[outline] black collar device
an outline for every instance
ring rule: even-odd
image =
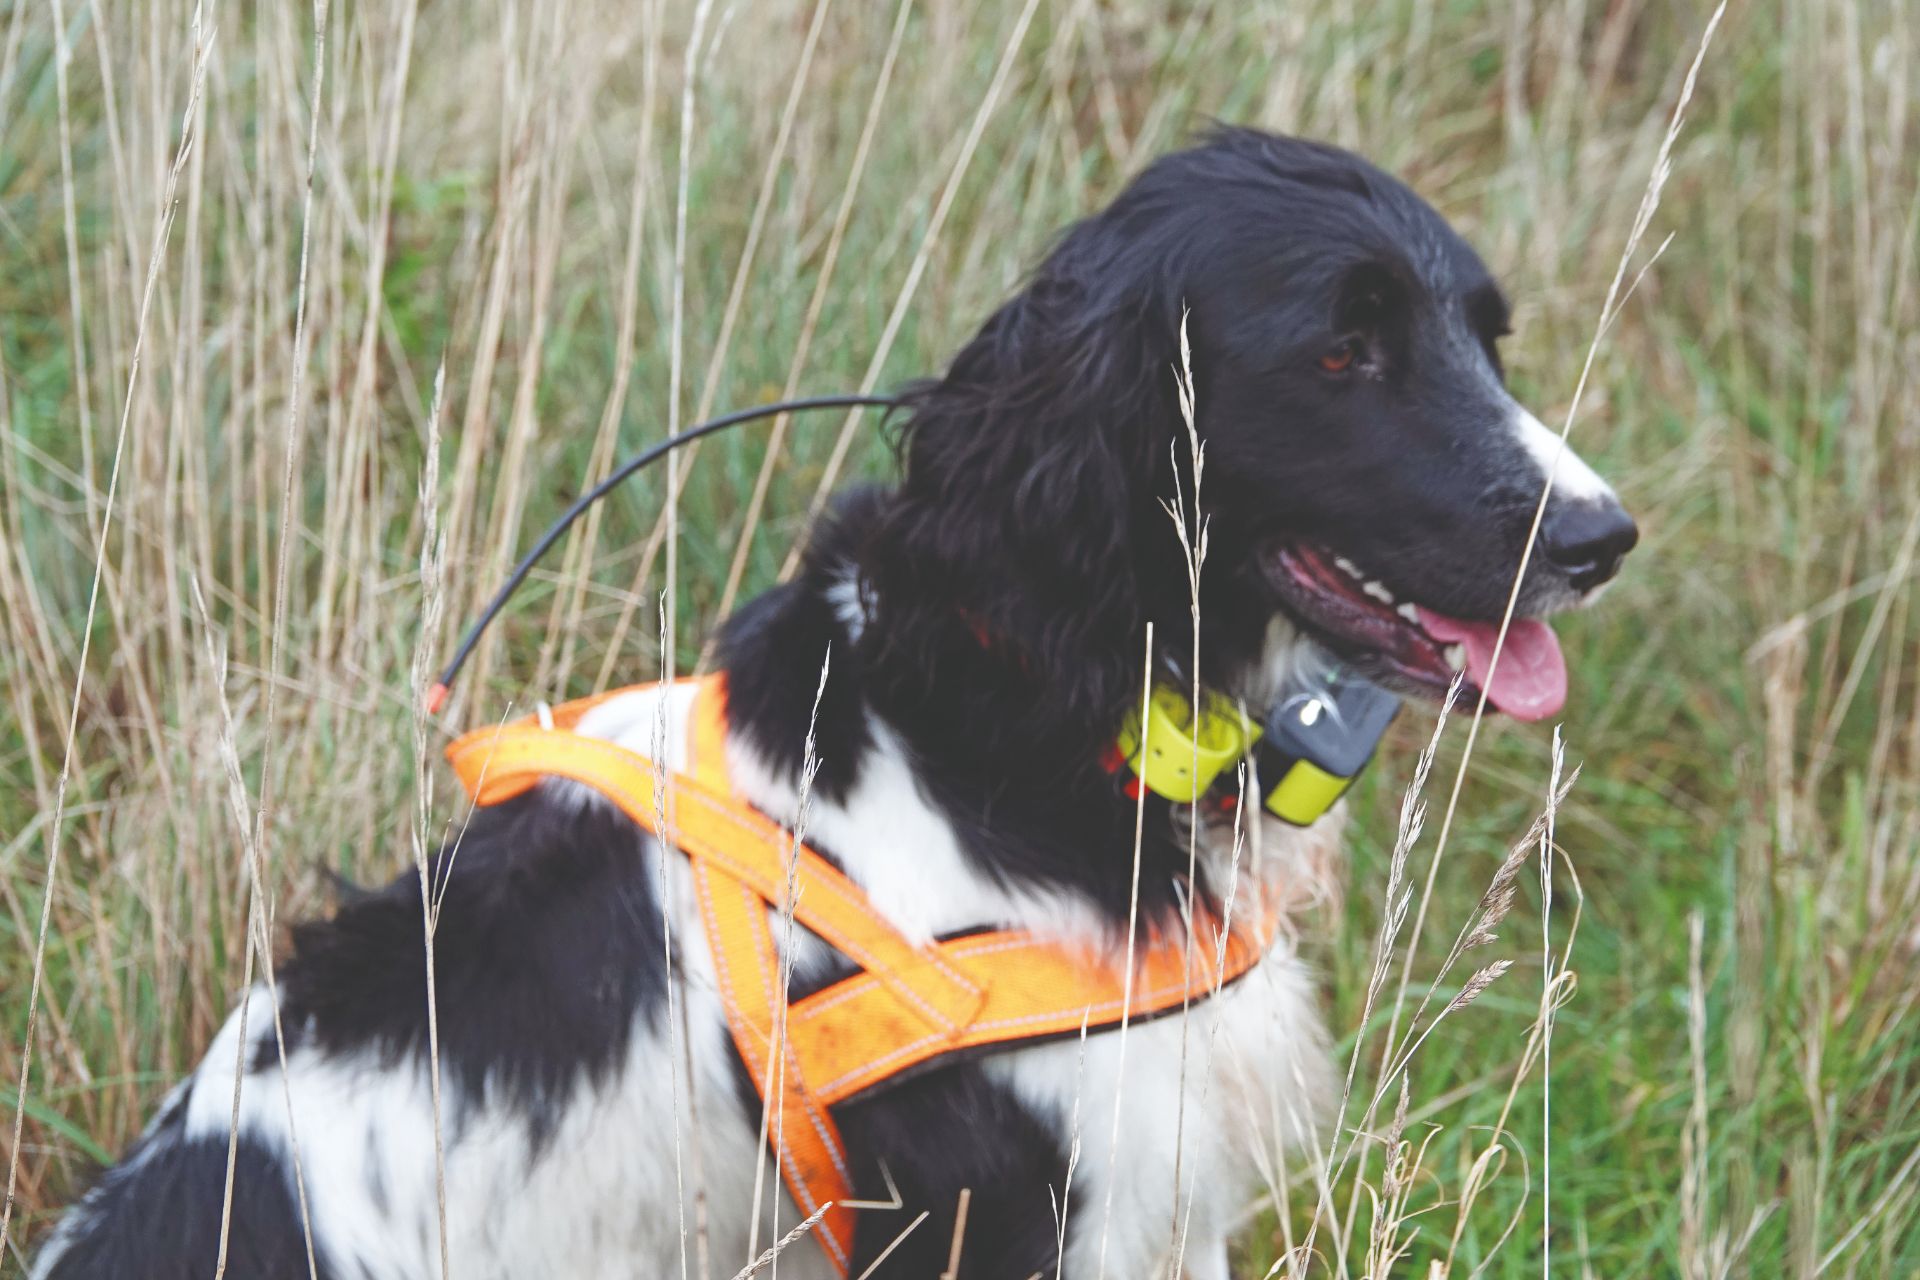
[[[1398,695],[1335,662],[1277,698],[1263,718],[1260,735],[1251,748],[1265,809],[1288,823],[1304,827],[1319,819],[1340,799],[1369,762],[1402,703]]]

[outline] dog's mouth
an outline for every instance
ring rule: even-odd
[[[1483,689],[1490,705],[1517,720],[1536,721],[1556,714],[1563,707],[1568,689],[1565,662],[1555,633],[1543,620],[1514,617],[1495,665],[1493,660],[1500,622],[1462,620],[1402,599],[1347,560],[1322,549],[1289,542],[1272,549],[1265,558],[1266,576],[1289,612],[1318,639],[1340,655],[1405,690],[1437,697],[1461,674],[1465,694],[1476,697]]]

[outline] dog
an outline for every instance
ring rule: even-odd
[[[1260,706],[1328,655],[1407,699],[1433,701],[1455,682],[1521,720],[1558,712],[1566,672],[1546,615],[1590,601],[1617,572],[1638,531],[1610,487],[1508,394],[1499,349],[1509,305],[1475,251],[1411,189],[1345,150],[1242,128],[1220,127],[1143,170],[1105,210],[1072,227],[938,378],[910,388],[896,421],[899,483],[845,494],[811,535],[800,574],[742,607],[718,639],[728,690],[727,762],[736,791],[779,823],[805,821],[807,838],[916,943],[985,927],[1025,929],[1111,954],[1221,894],[1239,852],[1228,819],[1125,790],[1111,768],[1111,746],[1151,675]],[[236,1277],[414,1277],[476,1277],[731,1274],[802,1216],[777,1190],[763,1153],[760,1100],[731,1042],[682,859],[579,785],[554,781],[476,814],[434,865],[445,1244],[436,1174],[420,888],[412,872],[296,929],[275,981],[227,1024],[121,1161],[63,1218],[37,1259],[39,1278],[208,1276],[222,1252]],[[848,1273],[926,1278],[947,1271],[960,1195],[969,1192],[957,1276],[1225,1277],[1242,1207],[1325,1153],[1338,1082],[1311,975],[1289,933],[1241,980],[1181,1016],[964,1057],[835,1108],[861,1212]],[[1336,887],[1344,804],[1304,829],[1243,809],[1247,875],[1282,895],[1302,928]],[[686,691],[667,685],[614,697],[579,730],[678,765]],[[1166,506],[1183,493],[1207,519],[1195,635],[1189,556]],[[795,997],[849,972],[824,944],[795,940]],[[1550,473],[1553,481],[1496,670],[1491,651]],[[793,1278],[833,1275],[824,1254],[798,1241],[777,1262]],[[1197,501],[1180,380],[1186,367],[1204,462]],[[225,1214],[236,1070],[244,1075]]]

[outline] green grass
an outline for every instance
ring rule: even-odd
[[[311,12],[223,6],[135,370],[143,286],[194,70],[185,0],[102,7],[66,4],[66,136],[50,5],[0,6],[0,1049],[0,1079],[16,1082],[50,846],[60,849],[20,1169],[16,1240],[30,1240],[102,1152],[117,1149],[214,1030],[240,980],[246,875],[219,754],[219,707],[190,583],[197,579],[229,659],[235,742],[249,794],[272,788],[264,851],[280,919],[323,908],[329,870],[379,876],[405,864],[414,773],[408,669],[420,624],[420,484],[436,368],[446,366],[438,510],[449,535],[447,610],[429,649],[441,655],[505,562],[610,457],[658,438],[668,422],[682,70],[693,6],[589,3],[563,19],[543,6],[430,6],[420,16],[396,115],[405,1],[336,5],[316,92]],[[1712,44],[1637,271],[1672,236],[1605,338],[1572,437],[1640,515],[1646,541],[1604,606],[1561,627],[1575,682],[1563,732],[1582,777],[1562,810],[1551,935],[1578,977],[1552,1028],[1550,1077],[1529,1066],[1497,1139],[1509,1157],[1467,1212],[1457,1202],[1520,1071],[1543,980],[1537,868],[1492,952],[1515,967],[1426,1041],[1412,1067],[1409,1137],[1433,1131],[1399,1229],[1414,1238],[1395,1274],[1580,1275],[1908,1275],[1920,1270],[1920,1033],[1915,1023],[1920,771],[1911,523],[1920,507],[1920,116],[1909,82],[1920,34],[1899,4],[1734,6]],[[1480,246],[1519,304],[1508,360],[1517,391],[1551,424],[1562,420],[1707,7],[1618,5],[1040,3],[936,236],[927,232],[1021,5],[916,0],[816,326],[806,322],[894,19],[892,6],[837,3],[826,18],[725,355],[706,376],[813,5],[714,6],[698,71],[689,157],[680,420],[778,395],[804,340],[803,394],[858,385],[924,242],[925,268],[877,377],[881,387],[933,370],[1068,222],[1209,115],[1332,138],[1405,175]],[[635,579],[665,496],[659,472],[633,482],[522,597],[469,676],[450,723],[653,673],[660,562]],[[1415,961],[1407,1011],[1547,789],[1548,733],[1489,722],[1476,749]],[[1346,900],[1314,946],[1334,1027],[1355,1038],[1382,909],[1396,801],[1430,721],[1409,715],[1361,791]],[[675,591],[683,665],[716,619],[767,435],[753,427],[701,451],[679,508]],[[746,561],[744,591],[773,582],[803,526],[841,420],[795,422]],[[1258,1276],[1314,1213],[1305,1193],[1249,1231],[1242,1260]],[[288,421],[298,429],[283,643],[272,643]],[[1456,724],[1436,766],[1413,881],[1423,880],[1464,734]],[[82,637],[92,630],[63,822],[50,829]],[[1323,1224],[1313,1274],[1363,1273],[1366,1199],[1345,1250]],[[88,595],[122,412],[127,429],[97,611]],[[1389,1011],[1366,1027],[1357,1105],[1368,1099]],[[323,102],[310,222],[304,212],[310,103]],[[883,476],[888,458],[867,424],[850,469]],[[304,355],[294,349],[303,224],[309,229]],[[643,204],[631,300],[622,289],[635,194]],[[1688,1013],[1697,987],[1703,1015],[1697,1083]],[[1699,918],[1703,963],[1689,972],[1689,920]]]

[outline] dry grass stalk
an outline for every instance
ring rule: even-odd
[[[424,975],[427,1011],[429,1081],[434,1149],[437,1240],[442,1280],[450,1277],[445,1141],[444,1133],[435,947],[439,913],[431,882],[432,774],[429,769],[427,698],[435,680],[436,658],[433,644],[444,603],[444,567],[446,548],[438,525],[439,489],[440,420],[444,401],[445,365],[436,370],[419,498],[422,517],[420,564],[421,627],[413,649],[411,669],[415,802],[410,843],[421,895]]]
[[[681,1278],[687,1280],[689,1259],[686,1213],[687,1192],[683,1132],[692,1138],[696,1216],[694,1236],[701,1280],[707,1280],[709,1263],[704,1218],[705,1188],[700,1161],[699,1129],[684,969],[677,971],[673,961],[673,919],[676,909],[672,870],[678,856],[673,823],[677,774],[668,769],[655,793],[655,828],[662,931],[663,962],[668,1003],[667,1024],[676,1043],[670,1046],[670,1100],[674,1127],[675,1197]],[[664,695],[656,699],[653,729],[652,760],[663,763],[673,758],[668,748],[669,700]],[[673,675],[668,666],[671,649],[667,636],[668,608],[664,598],[659,601],[659,684],[664,691]],[[688,1123],[683,1130],[681,1097],[683,1079]]]
[[[733,1275],[732,1280],[746,1280],[770,1266],[777,1266],[777,1258],[789,1246],[802,1238],[813,1229],[833,1206],[834,1202],[828,1201],[803,1220],[756,1258]]]
[[[1680,1247],[1686,1280],[1706,1280],[1716,1272],[1707,1258],[1705,1236],[1708,1213],[1705,1167],[1708,1155],[1707,1071],[1705,1058],[1706,1012],[1702,957],[1704,920],[1697,910],[1688,917],[1688,960],[1689,990],[1688,1013],[1691,1099],[1686,1126],[1682,1134],[1681,1222]]]
[[[924,1209],[881,1250],[855,1280],[868,1280],[885,1262],[888,1257],[923,1223],[931,1216],[931,1211]]]
[[[1411,899],[1406,873],[1409,857],[1423,830],[1426,810],[1423,795],[1433,762],[1461,685],[1457,676],[1444,697],[1430,738],[1417,759],[1413,777],[1401,797],[1395,841],[1390,855],[1380,930],[1373,949],[1373,960],[1362,1005],[1361,1027],[1369,1026],[1380,994],[1384,988]],[[1357,1035],[1348,1059],[1340,1097],[1323,1162],[1330,1174],[1318,1179],[1318,1196],[1314,1214],[1302,1241],[1289,1247],[1275,1266],[1286,1264],[1289,1276],[1299,1276],[1314,1252],[1322,1220],[1335,1214],[1331,1199],[1333,1183],[1353,1152],[1351,1141],[1343,1154],[1336,1155],[1353,1095],[1365,1037]],[[1350,1208],[1346,1220],[1355,1216]]]
[[[1189,492],[1179,486],[1180,462],[1178,441],[1169,441],[1169,457],[1176,479],[1173,500],[1161,499],[1181,545],[1188,578],[1191,636],[1188,704],[1197,723],[1203,712],[1200,660],[1201,620],[1200,583],[1207,549],[1209,521],[1201,506],[1204,454],[1197,427],[1186,311],[1183,307],[1179,336],[1179,366],[1173,371],[1180,414],[1186,429]],[[1186,1117],[1188,1038],[1191,1008],[1191,995],[1183,995],[1177,1085],[1170,1251],[1172,1274],[1180,1274],[1185,1246],[1180,1196]],[[1202,819],[1195,812],[1187,824],[1188,862],[1182,896],[1183,972],[1192,974],[1195,942],[1193,888],[1197,883],[1197,851]],[[1199,777],[1199,739],[1193,741],[1191,775]],[[1229,919],[1220,923],[1222,948]]]
[[[1559,434],[1561,444],[1537,502],[1530,531],[1514,574],[1488,669],[1496,670],[1553,485],[1554,472],[1569,446],[1568,438],[1592,372],[1601,340],[1616,318],[1626,272],[1657,209],[1671,169],[1671,157],[1710,44],[1727,6],[1721,0],[1703,31],[1653,163],[1651,172],[1605,298]],[[1416,945],[1421,937],[1437,877],[1487,704],[1486,690],[1482,689],[1452,786],[1412,929],[1412,939]],[[1403,993],[1410,983],[1413,951],[1410,947],[1402,966],[1400,984]],[[1398,1005],[1386,1039],[1392,1045],[1398,1026]]]
[[[6,1193],[0,1208],[0,1241],[9,1241],[16,1192],[24,1121],[47,940],[58,876],[60,841],[93,633],[93,624],[107,558],[107,546],[146,334],[146,320],[172,227],[174,207],[172,198],[194,139],[191,127],[203,88],[215,33],[201,25],[198,7],[193,26],[195,53],[181,141],[167,174],[165,201],[155,230],[128,374],[128,388],[117,434],[105,505],[96,542],[86,624],[83,628],[62,758],[48,831],[48,867],[35,944],[10,1141]]]
[[[796,954],[795,914],[800,890],[797,881],[799,858],[808,824],[813,784],[819,768],[816,731],[819,710],[829,675],[831,649],[824,655],[804,741],[797,807],[789,833],[783,901],[778,904],[781,918],[780,983],[775,1002],[775,1020],[767,1057],[772,1069],[770,1081],[762,1100],[760,1133],[756,1151],[768,1150],[768,1119],[773,1119],[772,1150],[785,1150],[784,1106],[776,1108],[775,1101],[785,1097],[785,1079],[790,1051],[786,1037],[792,975]],[[757,1160],[749,1233],[749,1252],[756,1248],[768,1160]],[[781,1198],[776,1193],[771,1206],[772,1229],[777,1233]]]
[[[1421,1213],[1411,1206],[1411,1196],[1420,1181],[1427,1150],[1438,1134],[1431,1129],[1417,1145],[1405,1138],[1408,1115],[1408,1087],[1403,1076],[1398,1102],[1386,1132],[1379,1141],[1383,1152],[1383,1164],[1379,1188],[1366,1188],[1371,1204],[1371,1220],[1363,1264],[1365,1276],[1386,1280],[1411,1250],[1417,1228],[1408,1224]]]
[[[954,1228],[952,1234],[947,1268],[941,1274],[938,1280],[958,1280],[959,1270],[971,1197],[971,1188],[963,1187],[960,1191],[957,1200]]]
[[[785,163],[795,123],[831,0],[816,0],[781,116],[776,138],[762,169],[760,184],[723,312],[719,331],[708,360],[694,419],[701,422],[711,415],[774,195],[776,182]],[[650,578],[656,555],[679,508],[685,481],[701,450],[697,440],[675,454],[668,501],[647,540],[640,557],[632,600],[637,600],[639,587]],[[630,609],[623,609],[597,683],[604,685],[609,679],[630,620]],[[681,192],[688,171],[683,155]],[[685,210],[677,209],[677,236]]]
[[[986,128],[997,106],[1038,5],[1038,0],[1025,0],[1004,44],[998,64],[978,106],[896,299],[859,385],[860,394],[872,393],[890,353]],[[845,420],[808,506],[808,521],[816,520],[838,480],[864,411],[854,408]],[[780,572],[784,581],[797,569],[801,544],[796,542]]]
[[[1131,1002],[1135,977],[1136,936],[1138,928],[1139,893],[1144,831],[1146,788],[1137,788],[1130,881],[1129,903],[1124,952],[1124,973],[1121,1017],[1117,1032],[1116,1089],[1108,1152],[1119,1152],[1120,1140],[1126,1044],[1131,1018]],[[1099,1280],[1104,1280],[1114,1203],[1114,1180],[1109,1179],[1102,1218],[1098,1270]],[[1154,674],[1154,626],[1150,620],[1145,629],[1143,652],[1143,679],[1140,705],[1144,708],[1151,696]]]
[[[641,116],[635,139],[618,308],[618,322],[611,381],[602,405],[593,445],[581,484],[584,490],[611,469],[636,354],[641,264],[651,183],[655,176],[654,137],[662,20],[657,0],[648,0],[642,7],[643,42]],[[571,588],[556,597],[536,669],[535,687],[563,687],[571,671],[589,585],[585,566],[595,545],[607,508],[598,503],[584,517],[578,535],[568,539],[558,579]]]
[[[696,66],[713,0],[698,0],[685,56],[681,99],[675,211],[671,331],[669,352],[668,413],[667,435],[678,434],[681,422],[682,375],[684,343],[688,200],[692,164],[694,110],[698,80]],[[666,678],[676,675],[679,510],[681,457],[676,452],[666,455],[666,516],[668,530],[664,593],[664,645],[662,663]],[[620,638],[617,633],[610,654],[620,649]],[[609,673],[603,668],[600,683],[604,683]]]
[[[253,836],[249,798],[243,773],[233,713],[226,693],[227,663],[224,642],[218,637],[196,579],[189,581],[205,639],[208,674],[220,715],[218,750],[226,776],[229,805],[248,868],[248,969],[255,954],[263,959],[274,1029],[296,1193],[310,1278],[317,1280],[317,1265],[304,1167],[287,1066],[286,1041],[274,968],[270,903],[273,890],[258,843]],[[227,1166],[223,1188],[223,1220],[216,1272],[224,1272],[227,1259],[227,1234],[231,1210],[239,1114],[249,1042],[244,1033],[253,991],[249,981],[242,993],[234,1072],[235,1077],[228,1136]]]
[[[877,75],[841,199],[837,207],[822,262],[781,393],[781,399],[794,399],[828,296],[869,156],[914,0],[899,0],[889,41]],[[790,415],[776,416],[754,483],[716,613],[728,617],[739,590],[776,465],[780,459]]]

